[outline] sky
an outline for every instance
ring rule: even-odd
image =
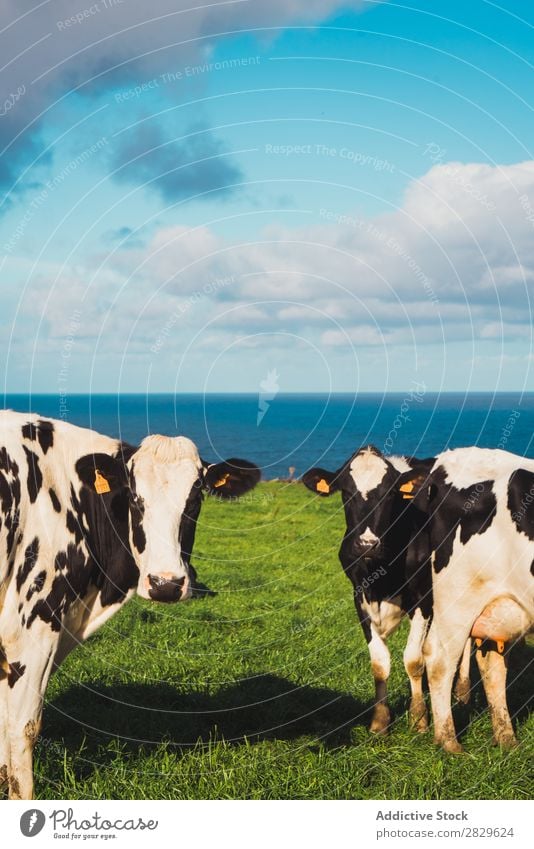
[[[413,0],[406,2],[311,0],[229,0],[201,4],[196,0],[121,0],[3,0],[0,12],[0,243],[2,386],[7,392],[256,392],[266,379],[286,392],[405,391],[417,383],[433,391],[520,391],[533,388],[532,306],[534,271],[534,119],[532,92],[534,10],[529,2]]]

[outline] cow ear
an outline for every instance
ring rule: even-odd
[[[241,496],[250,490],[259,482],[261,475],[260,469],[254,464],[245,460],[233,458],[219,463],[208,465],[204,475],[204,487],[209,494],[215,495],[225,498],[233,498]]]
[[[431,473],[424,467],[417,467],[404,473],[399,476],[396,487],[402,499],[408,502],[412,502],[419,509],[427,511],[433,482]]]
[[[326,497],[331,495],[339,490],[338,479],[338,473],[328,471],[318,467],[314,467],[305,473],[302,477],[302,481],[306,487],[316,494]]]
[[[86,488],[100,495],[116,491],[124,486],[126,482],[126,473],[123,464],[109,455],[102,453],[84,455],[76,463],[76,470],[80,479]]]

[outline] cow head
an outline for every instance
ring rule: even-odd
[[[368,446],[359,450],[336,472],[330,472],[320,468],[311,468],[302,478],[304,484],[313,492],[325,498],[336,492],[341,492],[345,511],[347,528],[342,548],[342,559],[346,561],[389,562],[393,553],[398,553],[403,544],[401,539],[406,523],[399,522],[410,503],[409,492],[402,492],[401,473],[378,449]]]
[[[88,455],[87,470],[84,482],[104,498],[110,498],[109,493],[123,486],[126,473],[129,505],[129,545],[139,572],[137,591],[141,597],[163,602],[176,602],[191,597],[190,559],[204,491],[222,498],[237,498],[255,486],[260,477],[260,469],[247,461],[233,459],[210,465],[201,459],[194,443],[189,438],[153,435],[144,439],[140,446],[132,453],[125,466],[123,460],[100,455]]]

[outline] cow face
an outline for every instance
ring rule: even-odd
[[[196,490],[200,497],[200,484],[202,473],[202,465],[195,444],[185,437],[148,436],[142,443],[129,462],[131,499],[130,513],[131,517],[130,544],[140,572],[138,594],[144,598],[164,602],[174,602],[187,599],[191,594],[191,585],[187,559],[183,556],[179,529],[187,506]]]
[[[342,548],[342,559],[349,562],[360,561],[384,562],[390,560],[392,551],[398,551],[399,520],[408,504],[397,486],[400,472],[372,445],[358,451],[336,473],[314,467],[303,476],[303,483],[312,491],[324,497],[330,496],[335,492],[341,492],[346,516],[347,528]]]
[[[130,460],[131,516],[131,546],[140,571],[138,594],[145,598],[166,602],[185,600],[191,596],[190,559],[193,547],[197,520],[201,507],[203,490],[227,498],[237,497],[250,489],[259,481],[260,473],[256,466],[245,461],[232,460],[210,465],[202,461],[193,442],[185,437],[150,436],[146,438]]]
[[[200,458],[195,444],[185,437],[148,436],[131,455],[127,463],[104,454],[88,455],[77,462],[77,471],[91,498],[106,515],[106,527],[110,526],[117,541],[110,559],[116,561],[122,552],[132,560],[132,566],[140,575],[128,586],[137,586],[137,593],[144,598],[164,602],[176,602],[191,597],[191,579],[190,560],[204,491],[226,499],[238,498],[256,485],[260,477],[259,469],[253,463],[234,459],[210,465]],[[117,504],[121,506],[121,525],[119,529]],[[107,564],[107,570],[114,570],[112,562]]]

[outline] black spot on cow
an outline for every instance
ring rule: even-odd
[[[34,441],[36,440],[37,429],[35,423],[27,422],[22,427],[22,437],[29,440]]]
[[[11,574],[14,563],[14,555],[13,557],[15,537],[19,528],[20,516],[18,506],[8,514],[4,516],[4,524],[7,529],[6,544],[8,563],[8,576]],[[20,542],[20,533],[19,538],[18,542]]]
[[[13,688],[18,680],[24,675],[26,668],[27,667],[19,662],[14,662],[16,663],[9,664],[8,683],[9,687]]]
[[[4,680],[7,676],[9,672],[9,665],[7,661],[5,650],[1,642],[0,643],[0,681]]]
[[[54,427],[53,423],[45,420],[39,420],[35,423],[29,422],[22,426],[22,435],[25,439],[38,442],[44,454],[53,446],[54,438]]]
[[[74,544],[69,544],[66,549],[57,553],[54,561],[54,565],[57,573],[53,581],[48,595],[36,602],[27,620],[28,629],[37,617],[49,624],[52,630],[57,632],[61,630],[63,618],[76,598],[86,593],[91,577],[91,573],[87,566],[86,554]]]
[[[46,571],[41,571],[33,580],[28,590],[26,597],[28,602],[32,597],[35,594],[42,591],[46,578]]]
[[[83,575],[82,571],[85,564],[85,556],[82,550],[72,543],[69,543],[66,550],[63,550],[57,553],[54,560],[54,565],[57,572],[64,572],[71,580],[72,584],[78,588],[83,588]]]
[[[135,482],[134,465],[133,463],[129,475],[129,483],[131,494],[130,505],[130,509],[132,532],[132,542],[138,552],[141,553],[145,550],[146,544],[146,535],[143,528],[144,504],[143,499],[135,495]]]
[[[528,471],[524,469],[518,469],[511,476],[508,483],[508,507],[517,530],[526,535],[530,540],[534,540],[534,473]]]
[[[13,497],[12,488],[6,476],[2,473],[0,473],[0,501],[2,513],[4,516],[11,511],[13,503]]]
[[[369,618],[362,607],[363,593],[359,587],[355,587],[354,592],[354,602],[357,613],[364,635],[365,639],[368,644],[371,642],[372,636],[371,624]]]
[[[25,549],[23,562],[19,568],[17,573],[16,580],[17,591],[19,592],[36,563],[39,553],[39,540],[36,536],[29,545]]]
[[[18,464],[10,456],[4,445],[0,449],[0,504],[3,524],[7,530],[6,539],[6,553],[8,560],[8,575],[12,573],[13,563],[12,553],[19,524],[19,512],[21,492]]]
[[[44,455],[53,446],[54,440],[54,426],[52,422],[43,420],[39,420],[38,425],[38,440]]]
[[[139,576],[139,572],[129,546],[129,488],[127,484],[128,478],[123,466],[114,461],[113,477],[114,481],[112,492],[99,494],[87,486],[83,486],[78,494],[72,489],[71,494],[71,503],[74,516],[79,526],[83,528],[83,536],[90,555],[89,570],[91,574],[91,581],[100,591],[100,600],[103,607],[123,600],[128,591],[136,586]]]
[[[189,565],[194,545],[197,521],[202,505],[203,498],[202,487],[202,481],[199,479],[193,486],[185,504],[180,524],[179,533],[179,539],[182,556],[185,562]]]
[[[138,552],[141,553],[145,550],[146,544],[146,535],[143,528],[143,514],[136,503],[131,507],[132,537],[133,544]]]
[[[78,544],[81,542],[84,537],[83,529],[81,524],[81,520],[78,519],[71,509],[67,509],[66,518],[66,523],[68,531],[74,536],[75,543]],[[71,494],[71,501],[72,499],[72,492]]]
[[[5,446],[0,447],[0,470],[10,474],[17,477],[19,471],[17,463],[10,456]]]
[[[483,534],[491,525],[496,514],[497,504],[492,480],[481,481],[466,488],[457,488],[445,482],[446,472],[440,468],[431,474],[433,482],[430,487],[429,500],[429,510],[432,516],[432,526],[430,538],[431,547],[434,551],[434,571],[439,572],[447,566],[451,558],[458,528],[460,528],[460,543],[465,544],[476,534]]]
[[[61,504],[55,491],[53,488],[49,488],[49,494],[53,507],[56,512],[61,512]]]
[[[25,452],[28,465],[28,473],[27,484],[29,497],[31,503],[34,503],[42,486],[43,478],[39,463],[39,459],[35,453],[23,446]]]

